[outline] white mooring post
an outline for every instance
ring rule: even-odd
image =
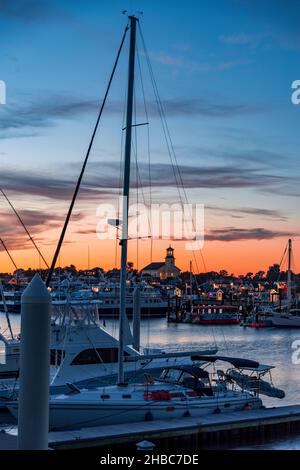
[[[141,312],[140,299],[141,295],[140,288],[138,285],[134,290],[133,295],[133,346],[138,352],[140,348],[140,322]]]
[[[20,370],[19,410],[18,415],[18,441],[19,449],[26,450],[46,450],[48,446],[49,410],[49,387],[50,365],[49,352],[50,354],[50,328],[51,306],[51,297],[39,274],[36,274],[24,292],[21,298],[21,347]]]

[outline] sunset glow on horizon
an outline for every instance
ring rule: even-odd
[[[177,162],[167,149],[139,33],[137,38],[136,81],[136,123],[149,121],[148,126],[140,126],[134,135],[131,176],[133,202],[181,203],[183,191],[174,173],[178,169],[189,203],[205,205],[205,240],[202,253],[187,251],[183,240],[152,240],[152,259],[149,240],[130,240],[128,258],[139,270],[151,261],[163,261],[166,248],[171,244],[175,249],[176,266],[187,272],[191,259],[194,273],[225,270],[236,275],[263,270],[280,261],[288,239],[292,237],[294,250],[294,272],[300,272],[299,251],[299,137],[300,107],[291,103],[292,83],[300,77],[299,3],[291,1],[290,12],[286,2],[245,2],[218,0],[219,17],[215,15],[216,2],[185,2],[184,12],[192,10],[193,14],[183,14],[182,3],[161,1],[156,9],[145,0],[119,1],[50,1],[33,2],[35,8],[17,16],[4,9],[0,22],[3,30],[1,76],[6,85],[6,104],[0,106],[1,163],[0,184],[18,211],[50,265],[92,132],[126,22],[120,11],[127,7],[145,12],[140,21],[172,139]],[[128,45],[127,41],[118,66],[57,266],[75,265],[79,269],[99,266],[107,270],[120,265],[120,250],[114,240],[99,240],[96,234],[97,220],[96,211],[99,204],[116,202],[121,190],[120,168],[124,143],[122,135],[126,89]],[[0,235],[19,268],[45,268],[8,204],[0,194]],[[0,245],[0,272],[13,272],[14,268],[6,252]],[[148,104],[145,112],[143,91]],[[148,130],[150,137],[150,151],[148,155]]]

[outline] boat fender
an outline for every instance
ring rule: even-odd
[[[175,407],[173,406],[167,406],[166,409],[166,411],[174,411],[175,409]]]
[[[252,410],[252,408],[251,404],[248,403],[244,405],[242,409],[246,411]]]
[[[213,412],[213,414],[220,414],[221,412],[221,410],[218,406]]]
[[[151,411],[147,411],[149,412],[146,412],[145,417],[145,421],[152,421],[153,419],[153,415]]]

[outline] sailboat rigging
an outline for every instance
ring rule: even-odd
[[[269,371],[272,366],[261,365],[256,361],[220,356],[215,356],[187,353],[197,362],[192,365],[170,365],[166,362],[160,377],[156,380],[147,374],[146,383],[136,384],[125,384],[124,365],[128,361],[135,361],[139,354],[136,350],[130,359],[125,353],[125,338],[127,321],[126,312],[126,285],[128,230],[128,210],[130,186],[130,171],[134,78],[136,29],[138,17],[129,15],[130,41],[128,72],[125,153],[123,188],[123,207],[121,249],[120,308],[119,331],[118,384],[104,388],[82,389],[70,386],[70,393],[52,396],[50,400],[50,429],[68,429],[109,424],[116,424],[157,419],[168,419],[192,416],[199,416],[217,412],[230,410],[257,409],[263,406],[259,394],[259,386],[255,392],[246,391],[252,376],[256,374],[259,381],[262,371]],[[217,361],[230,363],[230,370],[237,369],[239,375],[216,370],[208,372],[207,367]],[[12,402],[7,405],[14,417],[18,412],[18,402]],[[242,375],[245,368],[251,373],[245,387]],[[163,359],[163,354],[154,355],[152,357]],[[151,359],[151,354],[143,357]]]
[[[36,244],[27,227],[19,214],[10,200],[2,188],[0,188],[0,191],[12,209],[29,238],[33,245],[36,250],[43,261],[47,268],[49,268],[49,266],[43,255],[40,250]]]

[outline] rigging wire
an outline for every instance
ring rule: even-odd
[[[123,46],[125,40],[126,34],[129,28],[128,24],[127,24],[119,47],[115,61],[109,80],[108,84],[102,103],[96,122],[92,135],[88,148],[81,171],[78,179],[72,199],[64,224],[59,240],[48,274],[46,281],[46,287],[48,287],[51,281],[57,260],[65,235],[77,196],[80,188],[81,182],[83,177],[90,153],[97,131],[98,127],[103,111],[111,85]]]
[[[48,269],[49,269],[49,266],[47,262],[35,242],[26,226],[24,222],[17,211],[14,206],[11,202],[2,188],[0,186],[0,191],[10,206],[21,224],[38,253],[40,257],[43,261]]]
[[[16,270],[18,270],[18,268],[14,260],[6,246],[5,242],[0,237],[0,241],[9,257]]]
[[[139,232],[138,234],[139,226],[139,215],[138,217],[139,211],[139,183],[138,154],[138,145],[137,130],[136,126],[137,122],[136,97],[136,88],[134,85],[134,89],[133,93],[134,93],[133,99],[134,107],[133,105],[134,123],[135,125],[133,129],[134,134],[133,138],[132,143],[134,142],[135,150],[135,165],[136,187],[136,209],[137,207],[136,214],[136,261],[137,271],[139,268]]]
[[[158,109],[166,142],[166,144],[171,163],[174,176],[181,204],[183,207],[183,198],[188,205],[188,198],[184,186],[182,176],[180,171],[176,154],[172,141],[171,136],[163,106],[160,98],[156,82],[151,63],[141,28],[138,23],[138,29],[141,37],[145,55],[148,66],[150,78],[152,83],[155,99]],[[202,251],[203,250],[199,250],[205,271],[207,271],[206,265]],[[198,273],[200,272],[199,270],[195,252],[196,251],[192,250],[195,263]],[[195,230],[194,222],[192,217],[193,229]],[[180,189],[183,191],[181,195]]]
[[[151,208],[152,208],[152,187],[151,166],[151,162],[150,139],[150,132],[149,115],[147,107],[143,77],[142,73],[139,49],[137,44],[137,59],[139,75],[144,106],[146,121],[148,123],[147,128],[147,148],[148,166],[149,200],[150,213],[149,222],[150,233],[152,233]],[[154,238],[150,237],[150,263],[153,259],[153,239]]]
[[[284,251],[279,264],[279,271],[276,282],[279,282],[280,280],[281,273],[281,269],[284,263],[287,262],[287,257],[288,243],[285,247]]]

